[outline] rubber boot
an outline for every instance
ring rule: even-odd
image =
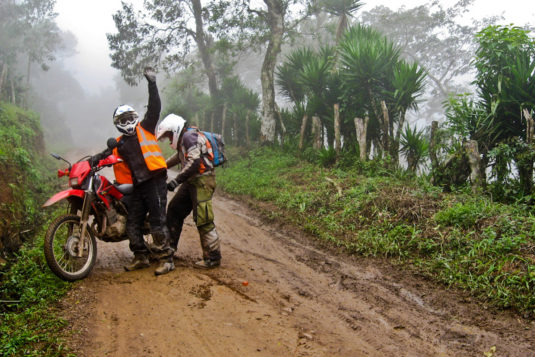
[[[148,258],[146,254],[135,254],[134,258],[130,264],[124,266],[125,271],[131,271],[146,268],[150,266],[150,264]]]

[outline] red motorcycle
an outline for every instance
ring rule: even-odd
[[[70,189],[57,193],[44,203],[43,208],[65,199],[69,202],[69,213],[58,216],[51,224],[46,233],[44,243],[44,252],[47,263],[51,270],[59,277],[68,281],[73,281],[85,278],[91,271],[95,263],[97,254],[97,247],[96,238],[106,242],[117,242],[128,239],[126,233],[127,195],[133,191],[133,185],[129,184],[118,185],[111,182],[104,176],[97,173],[104,168],[122,161],[113,154],[100,161],[93,163],[90,156],[85,156],[73,164],[56,154],[51,154],[54,158],[65,161],[70,166],[65,170],[58,169],[58,177],[68,176]],[[115,139],[110,139],[107,146],[113,149]],[[148,227],[146,226],[143,233],[148,234]]]

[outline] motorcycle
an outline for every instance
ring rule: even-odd
[[[55,159],[64,161],[69,165],[67,169],[58,169],[58,177],[68,176],[70,189],[56,193],[44,203],[42,207],[47,207],[66,199],[69,203],[68,213],[58,216],[50,225],[46,233],[44,241],[44,252],[47,264],[55,275],[67,281],[74,281],[87,277],[96,262],[97,250],[96,238],[106,242],[117,242],[129,239],[126,233],[127,204],[128,194],[133,192],[133,184],[115,184],[97,172],[122,161],[113,154],[97,162],[93,162],[90,156],[85,156],[73,164],[56,154],[51,154]],[[108,148],[113,149],[118,143],[111,137],[108,141]],[[150,240],[148,225],[147,222],[144,229],[145,240]]]

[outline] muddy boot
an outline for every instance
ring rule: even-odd
[[[150,264],[148,258],[146,254],[135,254],[134,258],[130,264],[124,266],[125,271],[132,271],[134,270],[146,268],[150,266]]]
[[[201,240],[201,244],[203,251],[203,260],[199,261],[194,264],[194,267],[200,269],[211,269],[220,266],[221,257],[220,248],[220,241],[219,237],[215,228],[214,228],[207,232],[202,232],[200,235]]]
[[[175,267],[174,263],[172,259],[168,260],[163,260],[161,261],[159,266],[155,271],[155,275],[161,275],[166,274],[175,269]]]
[[[200,269],[212,269],[220,266],[220,260],[204,259],[203,260],[197,261],[194,265],[195,268]]]

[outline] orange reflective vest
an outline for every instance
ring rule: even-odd
[[[155,135],[144,129],[139,123],[136,128],[137,137],[142,151],[147,168],[151,171],[168,168],[161,150],[157,142]],[[123,161],[114,165],[114,172],[117,183],[122,184],[133,184],[133,179],[131,171],[127,164]],[[113,154],[120,158],[117,147],[113,149]],[[117,137],[117,141],[119,141],[121,137]]]

